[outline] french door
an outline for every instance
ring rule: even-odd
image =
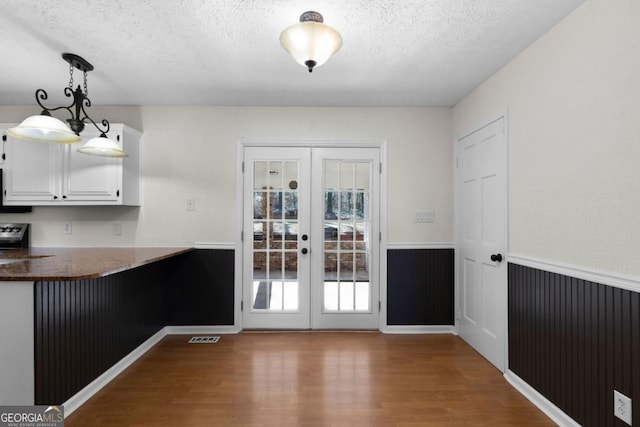
[[[379,250],[379,148],[264,147],[244,147],[243,288],[243,327],[273,329],[377,329],[379,290],[378,264]]]

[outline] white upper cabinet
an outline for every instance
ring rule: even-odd
[[[75,144],[63,144],[28,142],[7,136],[4,146],[5,151],[3,188],[4,204],[8,206],[15,205],[139,205],[139,145],[140,133],[122,124],[112,124],[108,137],[117,142],[129,155],[123,159],[87,155],[75,151],[88,140],[101,134],[88,126],[81,134],[82,141]],[[4,136],[9,126],[0,125]]]

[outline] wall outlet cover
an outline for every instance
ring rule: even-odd
[[[632,400],[628,397],[614,389],[614,415],[618,418],[622,420],[626,423],[631,426],[632,424]]]

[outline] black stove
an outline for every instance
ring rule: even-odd
[[[23,223],[0,223],[0,249],[21,249],[29,247],[29,224]]]

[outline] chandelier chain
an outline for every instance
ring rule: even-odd
[[[87,71],[84,71],[84,93],[85,97],[88,97],[88,93],[87,76]]]
[[[69,85],[69,89],[73,90],[73,69],[74,69],[73,65],[70,64],[69,74],[70,76]]]

